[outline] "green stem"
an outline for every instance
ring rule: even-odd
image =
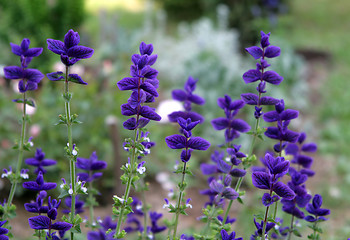
[[[89,206],[90,223],[90,225],[91,230],[95,229],[94,228],[94,205],[93,205],[95,201],[94,198],[93,194],[92,193],[92,181],[89,183],[88,192],[90,205]]]
[[[267,224],[267,220],[269,208],[269,207],[270,206],[266,207],[265,218],[263,224],[262,233],[261,240],[265,240],[265,233]]]
[[[24,144],[25,137],[26,123],[26,94],[24,91],[23,96],[23,105],[22,120],[22,124],[20,140],[19,145],[19,151],[16,169],[16,176],[13,183],[12,183],[8,199],[7,205],[4,216],[5,220],[8,216],[7,217],[8,212],[7,212],[12,204],[12,203],[16,189],[16,188],[20,174],[22,164],[23,160]]]
[[[278,205],[278,201],[275,202],[274,214],[273,217],[274,215],[273,219],[275,220],[277,215]]]
[[[255,131],[254,131],[252,140],[250,146],[248,154],[248,158],[252,155],[255,143],[257,136],[257,132],[259,128],[260,118],[259,118],[257,119],[256,120],[255,127]],[[230,200],[229,204],[225,212],[224,218],[223,220],[223,224],[226,222],[228,215],[229,212],[233,202],[233,200]],[[238,192],[241,185],[243,181],[244,177],[240,177],[237,182],[235,187],[235,191]],[[246,169],[245,167],[244,169]]]
[[[71,205],[70,222],[73,223],[75,218],[75,203],[76,191],[75,187],[76,181],[76,174],[74,157],[72,156],[73,148],[72,124],[71,119],[70,102],[70,98],[68,101],[65,97],[65,112],[67,129],[68,143],[68,147],[70,155],[68,159],[70,163],[70,181],[72,189],[71,201]],[[64,85],[65,90],[64,93],[66,97],[69,95],[69,82],[68,80],[69,68],[70,67],[66,66],[65,81],[65,87]],[[75,239],[74,238],[74,234],[75,233],[71,232],[71,240]]]
[[[180,212],[180,206],[182,202],[183,193],[184,191],[184,187],[183,187],[185,179],[186,171],[186,163],[187,165],[186,161],[183,166],[182,176],[180,192],[176,208],[176,213],[174,226],[173,239],[174,240],[176,240],[176,236],[178,223],[178,220]],[[187,148],[186,151],[187,153]]]
[[[228,207],[227,206],[228,211],[226,211],[224,216],[222,224],[225,225],[227,218],[228,218],[228,214],[233,202],[233,200],[230,200]]]
[[[210,231],[211,220],[213,219],[213,216],[215,212],[215,205],[213,205],[209,214],[208,219],[206,226],[204,230],[203,236],[207,236],[208,232],[209,231]]]
[[[317,233],[316,229],[317,225],[317,221],[315,221],[314,224],[313,230],[314,228],[313,236],[313,240],[317,240],[318,238],[317,237]],[[317,217],[316,218],[317,220]]]
[[[134,165],[136,158],[136,143],[138,139],[137,129],[135,129],[134,134],[134,145],[132,148],[132,156],[131,160],[130,165],[131,170],[130,173],[124,195],[123,194],[123,199],[124,201],[119,214],[118,219],[115,236],[118,236],[120,233],[120,228],[123,221],[123,216],[127,201],[128,200],[131,188],[132,178],[133,180]]]
[[[147,225],[147,209],[148,211],[146,202],[145,193],[146,183],[145,183],[143,178],[141,179],[143,188],[142,189],[141,196],[143,209],[144,215],[144,221],[143,226],[144,224],[144,229],[146,229]],[[143,231],[142,236],[141,240],[142,239],[146,239],[147,235],[147,231]]]
[[[294,229],[294,215],[292,215],[290,228],[289,233],[288,240],[291,240],[293,229],[294,231],[293,227]]]

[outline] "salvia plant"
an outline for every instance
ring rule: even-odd
[[[13,149],[18,149],[18,159],[16,164],[3,170],[1,177],[8,179],[11,186],[8,198],[0,204],[0,240],[13,238],[11,227],[16,214],[16,207],[12,204],[18,186],[35,193],[35,197],[24,205],[25,210],[33,214],[28,220],[28,227],[33,230],[33,236],[39,239],[81,239],[81,222],[87,229],[86,238],[90,240],[119,239],[132,239],[207,240],[215,239],[228,240],[242,240],[241,233],[233,227],[235,222],[241,220],[231,212],[232,206],[243,204],[247,196],[242,184],[258,189],[259,200],[252,199],[260,209],[251,218],[251,224],[256,229],[251,232],[250,239],[291,239],[305,235],[302,225],[306,225],[312,230],[307,239],[320,239],[322,232],[321,222],[326,221],[331,210],[322,207],[323,201],[321,194],[311,194],[307,187],[307,180],[316,174],[311,168],[314,162],[311,154],[317,151],[316,143],[308,142],[306,133],[293,130],[292,121],[300,116],[297,110],[286,108],[285,101],[266,94],[270,85],[280,85],[284,78],[270,68],[269,59],[278,57],[281,53],[281,48],[270,44],[270,33],[261,32],[260,46],[249,47],[245,50],[256,60],[256,67],[243,73],[243,81],[247,84],[256,84],[256,93],[244,93],[239,96],[224,95],[217,100],[218,107],[223,111],[222,115],[210,120],[213,130],[223,133],[221,139],[211,143],[195,133],[206,119],[194,110],[193,104],[202,105],[206,103],[205,98],[194,93],[200,81],[190,76],[184,84],[184,88],[172,90],[172,98],[183,103],[184,110],[171,113],[167,118],[179,130],[164,139],[167,146],[178,153],[174,179],[178,179],[177,187],[171,190],[167,197],[159,195],[159,199],[167,213],[158,212],[160,208],[146,203],[148,184],[145,180],[151,150],[157,145],[149,138],[153,134],[146,129],[149,123],[156,125],[161,118],[154,108],[159,86],[158,72],[153,66],[157,60],[153,45],[141,42],[138,53],[131,56],[130,76],[123,78],[115,84],[120,91],[130,91],[130,96],[121,107],[121,114],[126,117],[122,125],[129,135],[120,147],[128,153],[121,168],[123,172],[121,178],[124,188],[124,195],[113,195],[112,214],[103,219],[97,216],[94,208],[98,205],[97,196],[99,192],[94,183],[103,176],[103,170],[107,168],[107,162],[99,159],[96,152],[80,153],[72,130],[73,124],[79,124],[78,115],[71,112],[73,94],[70,90],[70,84],[88,85],[80,75],[71,72],[71,67],[81,60],[91,58],[94,52],[92,48],[80,45],[80,35],[70,29],[62,40],[47,39],[47,49],[59,56],[65,70],[46,74],[49,80],[63,83],[64,112],[58,116],[58,125],[66,125],[67,139],[62,145],[62,155],[66,158],[69,169],[69,179],[62,178],[55,182],[46,176],[59,161],[47,157],[40,147],[28,158],[24,159],[24,152],[33,150],[33,138],[26,136],[28,120],[26,105],[36,106],[33,99],[28,98],[27,92],[36,90],[44,75],[39,70],[28,68],[31,61],[42,53],[43,48],[29,48],[30,40],[25,38],[20,45],[11,43],[12,52],[20,57],[20,66],[4,67],[6,79],[18,79],[18,89],[22,96],[12,101],[22,105],[20,137]],[[202,225],[202,229],[185,231],[180,219],[185,218],[194,203],[188,195],[187,187],[194,176],[199,174],[207,176],[207,185],[198,194],[207,199],[202,208],[202,216],[197,216]],[[250,115],[254,122],[250,127],[250,120],[244,120],[241,109],[254,105]],[[255,148],[264,139],[270,146],[265,153],[257,155]],[[241,134],[247,134],[251,141],[240,141]],[[88,216],[85,220],[79,216],[88,208]],[[53,194],[58,185],[60,190],[59,197]],[[209,157],[198,163],[198,157]],[[198,165],[201,171],[191,172]],[[198,151],[207,151],[202,156]]]

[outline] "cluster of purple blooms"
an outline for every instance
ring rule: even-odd
[[[225,137],[226,143],[232,142],[232,141],[240,136],[239,132],[240,133],[244,133],[249,131],[250,127],[244,120],[240,119],[235,119],[236,115],[238,114],[240,109],[244,107],[245,103],[241,100],[237,100],[233,101],[227,94],[224,98],[219,98],[217,102],[219,107],[223,109],[225,113],[225,117],[220,117],[213,120],[211,122],[215,130],[225,130]]]
[[[277,73],[273,71],[265,71],[270,65],[265,58],[274,58],[280,56],[280,48],[276,46],[270,45],[269,38],[271,33],[267,34],[261,31],[261,36],[260,47],[255,46],[247,48],[246,47],[246,51],[256,59],[259,59],[259,61],[256,65],[256,69],[251,69],[243,74],[243,79],[246,84],[254,82],[259,81],[259,83],[257,87],[258,95],[251,93],[246,93],[241,95],[242,100],[247,104],[255,106],[255,111],[254,116],[258,119],[263,115],[262,108],[263,105],[274,105],[278,103],[278,100],[268,96],[262,96],[262,94],[266,93],[266,82],[275,85],[279,85],[283,81],[283,77],[282,77]]]
[[[80,42],[80,37],[78,33],[70,29],[65,36],[63,41],[51,39],[47,39],[48,49],[56,54],[60,55],[61,61],[66,67],[66,68],[70,67],[82,59],[86,59],[92,57],[94,50],[88,47],[78,45]],[[79,84],[88,85],[78,74],[68,74],[68,72],[65,73],[69,75],[65,77],[63,71],[60,71],[47,74],[48,79],[52,81],[67,81]]]
[[[193,93],[194,92],[196,88],[196,84],[198,80],[195,79],[190,76],[184,85],[184,90],[180,89],[176,89],[172,91],[172,95],[173,99],[178,101],[183,102],[184,107],[185,111],[176,111],[168,115],[170,122],[176,122],[179,117],[186,119],[190,118],[192,122],[198,121],[203,122],[204,122],[204,117],[202,116],[198,113],[192,110],[192,104],[203,105],[205,104],[205,99],[198,95]]]
[[[210,175],[208,179],[209,189],[203,190],[201,194],[210,196],[206,206],[223,208],[226,200],[234,201],[240,194],[231,186],[234,178],[243,178],[247,173],[246,167],[241,168],[240,164],[249,157],[240,151],[241,146],[232,143],[242,133],[249,132],[250,126],[243,120],[236,117],[245,104],[256,106],[254,114],[258,125],[260,117],[266,122],[278,124],[266,128],[264,135],[279,142],[272,147],[278,156],[268,153],[260,160],[264,166],[253,170],[252,183],[257,188],[268,191],[262,195],[262,203],[266,208],[265,218],[259,223],[254,217],[256,230],[251,239],[262,239],[277,226],[275,222],[282,221],[277,219],[273,222],[268,219],[268,211],[271,206],[281,200],[282,210],[292,216],[291,228],[283,227],[271,234],[272,239],[278,239],[280,235],[285,237],[293,231],[294,225],[293,221],[294,217],[313,223],[327,220],[326,216],[330,214],[330,210],[322,208],[322,196],[317,194],[313,197],[307,192],[305,182],[315,174],[310,168],[314,160],[306,154],[317,150],[316,143],[305,143],[306,133],[298,133],[288,129],[290,121],[298,117],[298,111],[291,109],[285,109],[285,101],[262,95],[266,93],[266,82],[277,86],[284,80],[277,72],[265,70],[270,66],[266,59],[280,56],[280,47],[270,45],[269,39],[270,34],[261,33],[260,47],[255,46],[246,49],[249,54],[260,61],[256,64],[256,69],[250,69],[242,75],[245,83],[259,82],[257,89],[258,94],[246,93],[241,95],[241,100],[233,100],[227,95],[218,99],[218,106],[224,110],[225,116],[210,121],[215,130],[225,130],[225,144],[221,145],[226,151],[215,151],[211,156],[212,164],[202,163],[200,167],[203,175]],[[136,130],[136,141],[142,145],[143,152],[138,153],[137,159],[141,160],[155,144],[148,139],[149,132],[137,131],[146,126],[151,120],[160,121],[161,117],[145,103],[153,103],[158,95],[158,71],[151,67],[157,61],[157,55],[153,55],[153,45],[142,42],[139,48],[140,54],[133,54],[129,77],[124,78],[116,84],[121,91],[132,90],[131,95],[127,102],[121,106],[121,111],[124,116],[131,117],[122,124],[126,130]],[[184,111],[178,111],[169,115],[170,122],[177,122],[180,127],[180,133],[165,137],[168,148],[181,150],[180,159],[184,163],[182,183],[179,184],[180,191],[178,205],[170,208],[169,199],[164,199],[171,212],[178,214],[190,206],[190,198],[187,199],[185,206],[181,206],[185,184],[186,165],[191,158],[193,150],[205,151],[210,147],[210,143],[201,137],[192,135],[192,130],[200,123],[204,122],[204,117],[192,110],[192,104],[204,105],[205,99],[193,93],[198,80],[189,77],[184,86],[184,90],[178,89],[172,92],[173,98],[184,103]],[[57,184],[45,181],[46,167],[56,165],[55,160],[45,158],[45,154],[41,149],[37,149],[34,157],[26,159],[25,163],[35,167],[36,180],[24,182],[23,188],[37,192],[36,200],[24,205],[26,210],[37,215],[28,219],[30,228],[40,231],[45,230],[46,239],[58,240],[64,238],[65,232],[76,226],[71,223],[56,221],[61,200],[54,199],[46,192],[56,188]],[[61,57],[61,61],[66,67],[66,73],[60,72],[48,73],[47,77],[52,81],[64,81],[87,85],[78,74],[69,74],[69,67],[82,59],[90,58],[95,51],[91,48],[79,45],[80,35],[70,29],[62,41],[47,39],[48,49]],[[29,48],[30,40],[24,38],[20,46],[11,43],[12,52],[20,57],[22,67],[12,66],[4,68],[5,77],[9,79],[19,79],[19,89],[21,93],[36,89],[44,75],[37,70],[27,68],[33,58],[42,54],[42,48]],[[135,197],[130,204],[131,210],[127,215],[124,231],[128,233],[137,232],[141,234],[146,233],[149,239],[155,239],[155,235],[164,231],[168,228],[158,223],[163,214],[152,211],[147,212],[140,200]],[[76,157],[75,166],[84,171],[77,174],[76,182],[80,184],[80,191],[87,192],[83,184],[88,183],[91,188],[94,181],[102,176],[101,170],[107,168],[107,163],[98,159],[95,151],[88,159]],[[115,239],[117,224],[109,216],[97,226],[91,215],[91,224],[93,231],[88,231],[87,240]],[[69,195],[64,202],[69,208],[74,203],[75,214],[83,212],[84,201],[79,199],[78,190],[73,194],[72,185],[67,185],[63,178],[63,186],[67,186]],[[217,233],[224,240],[243,240],[234,231],[229,234],[227,229],[220,228]],[[216,217],[222,226],[233,223],[237,220],[226,215],[224,219],[221,215]],[[3,227],[6,221],[0,221],[0,240],[7,240],[8,229]],[[141,161],[135,170],[141,174],[145,171],[145,161]],[[275,111],[262,112],[262,105],[275,105]],[[144,226],[140,220],[149,214],[150,224]],[[195,240],[193,236],[182,234],[179,240]],[[281,180],[288,173],[291,180],[286,185]],[[3,177],[13,173],[11,168],[4,171]],[[289,162],[282,154],[294,156]],[[21,175],[26,176],[29,170],[21,169]],[[26,103],[25,97],[14,101]],[[177,221],[174,230],[174,240],[176,237]],[[70,210],[62,210],[63,213],[70,213]],[[305,216],[304,208],[310,215]],[[94,204],[90,198],[90,208]],[[128,193],[122,203],[127,201]],[[122,212],[119,219],[123,219]]]
[[[237,199],[238,194],[235,190],[231,188],[232,177],[236,178],[245,176],[246,172],[244,169],[238,168],[238,165],[242,162],[242,158],[246,157],[245,153],[239,152],[241,146],[234,145],[233,148],[227,148],[227,157],[224,161],[225,153],[223,152],[215,151],[211,156],[211,160],[215,163],[213,164],[202,163],[200,167],[203,174],[206,175],[221,174],[217,180],[214,176],[208,177],[209,189],[201,191],[201,194],[209,196],[209,201],[205,204],[212,206],[213,204],[218,205],[223,205],[224,198],[231,200]]]
[[[176,120],[181,128],[179,132],[183,134],[182,135],[178,134],[172,135],[165,138],[165,140],[169,148],[174,149],[183,149],[181,153],[181,157],[182,162],[187,162],[190,160],[192,151],[195,150],[200,150],[204,151],[208,149],[210,145],[210,143],[206,140],[200,137],[193,137],[192,134],[192,130],[196,125],[200,123],[200,121],[199,120],[194,122],[189,118],[186,120],[180,117]]]
[[[44,182],[44,175],[47,171],[44,167],[56,165],[56,161],[51,159],[45,159],[45,153],[41,149],[37,149],[34,158],[29,158],[25,160],[26,164],[37,167],[33,172],[38,175],[35,181],[29,181],[23,183],[23,188],[33,191],[38,192],[36,200],[29,203],[24,204],[25,209],[29,212],[38,214],[38,216],[31,217],[28,219],[29,225],[32,229],[39,230],[48,230],[47,234],[47,238],[57,240],[64,236],[64,233],[69,230],[73,226],[70,223],[57,221],[54,223],[52,222],[56,220],[58,212],[58,207],[60,206],[61,200],[57,201],[56,199],[52,199],[49,195],[46,206],[44,202],[48,195],[47,192],[48,191],[56,188],[57,184],[50,182]],[[56,232],[51,232],[51,230],[57,230],[59,234],[60,238],[56,234]]]
[[[158,97],[157,89],[159,85],[159,80],[157,79],[158,71],[150,67],[157,61],[157,55],[152,54],[153,52],[153,45],[142,42],[140,45],[140,54],[134,54],[131,59],[133,63],[130,68],[130,73],[131,77],[124,78],[117,83],[118,87],[121,91],[129,90],[133,91],[127,103],[121,105],[121,111],[123,116],[131,116],[136,115],[136,119],[135,117],[130,118],[123,123],[124,129],[132,130],[145,127],[149,122],[151,120],[160,121],[161,117],[156,113],[154,109],[144,104],[154,102],[156,97]]]
[[[252,174],[252,180],[253,184],[256,188],[268,190],[270,192],[264,194],[262,198],[262,202],[265,207],[268,207],[274,203],[280,200],[280,198],[287,200],[292,200],[295,198],[295,194],[293,190],[288,187],[287,185],[280,181],[283,176],[288,173],[290,162],[282,157],[273,157],[268,152],[262,160],[267,169],[263,171],[254,171]],[[260,225],[256,223],[258,229],[254,236],[260,236],[263,231],[259,232],[260,228]],[[264,235],[274,226],[274,223],[269,223]],[[264,221],[266,222],[266,218]]]
[[[15,44],[11,43],[12,52],[16,55],[20,56],[21,67],[15,66],[9,66],[4,68],[4,74],[7,79],[20,79],[18,84],[18,88],[21,93],[25,93],[27,91],[32,91],[37,89],[39,82],[45,77],[40,71],[36,69],[31,69],[27,67],[31,62],[33,58],[38,56],[42,53],[43,49],[41,48],[29,48],[30,43],[30,39],[24,38],[20,46]],[[23,102],[26,100],[24,98]]]
[[[88,232],[87,237],[88,240],[112,240],[114,239],[113,236],[115,232],[116,231],[114,231],[117,225],[117,223],[112,221],[112,218],[108,216],[101,222],[100,223],[100,228],[96,231],[92,231]],[[108,234],[107,231],[110,231]]]

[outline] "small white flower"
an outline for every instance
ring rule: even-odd
[[[11,168],[8,172],[5,168],[4,170],[4,173],[2,173],[1,178],[7,177],[12,174]]]
[[[86,187],[81,187],[81,189],[86,195],[88,190]]]
[[[68,191],[68,192],[71,196],[73,194],[73,190],[70,188]]]
[[[145,141],[150,142],[150,138],[148,137],[144,138]]]
[[[225,160],[226,162],[230,162],[231,160],[231,158],[230,157],[226,157]]]
[[[125,200],[124,199],[119,197],[116,195],[115,195],[112,197],[117,199],[122,203],[124,203]]]
[[[87,188],[82,186],[81,189],[86,195],[87,193]]]
[[[124,147],[124,150],[127,151],[130,149],[128,147]]]
[[[26,173],[21,173],[20,176],[24,179],[28,179],[29,177],[30,176]]]
[[[75,156],[79,153],[74,149],[72,151],[72,155]]]
[[[69,143],[67,143],[67,147],[69,147]]]
[[[179,162],[177,160],[176,163],[174,166],[174,170],[177,170],[179,166]]]
[[[63,189],[65,185],[63,182],[60,186],[61,189]]]
[[[103,221],[100,219],[97,220],[98,223],[102,223]]]
[[[142,210],[142,205],[140,204],[139,203],[136,207],[137,210]]]
[[[92,223],[92,226],[96,226],[96,222],[94,220]]]
[[[138,173],[142,175],[146,170],[146,167],[139,167],[137,170]]]
[[[191,201],[191,198],[188,198],[186,202],[186,207],[188,208],[192,208],[192,206],[189,202]]]
[[[148,239],[153,240],[153,235],[152,234],[148,234],[147,238],[148,236]]]
[[[174,195],[174,193],[172,189],[171,189],[169,193],[166,195],[170,198],[172,198]]]
[[[86,223],[87,221],[87,219],[83,219],[83,223]]]
[[[169,208],[170,207],[170,203],[169,203],[168,199],[165,198],[164,201],[166,202],[163,206],[163,210],[165,208]]]
[[[29,142],[28,142],[31,148],[32,147],[34,146],[34,143],[31,141]]]
[[[145,154],[150,154],[151,150],[146,148],[145,151],[144,149]]]

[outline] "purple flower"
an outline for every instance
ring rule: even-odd
[[[110,216],[106,216],[105,218],[100,224],[102,228],[97,231],[92,231],[88,232],[87,237],[88,240],[112,240],[114,239],[113,236],[115,233],[115,231],[114,231],[117,225],[117,223],[116,222],[112,222],[112,220]],[[110,228],[112,230],[110,233],[106,234],[106,230],[107,232]]]
[[[12,43],[10,43],[12,51],[14,54],[20,56],[21,63],[21,67],[23,68],[27,68],[31,61],[33,57],[37,57],[38,56],[42,53],[43,49],[41,48],[29,48],[30,42],[30,40],[26,38],[25,37],[22,41],[20,46]]]
[[[49,209],[48,210],[48,206],[44,206],[44,200],[47,196],[47,195],[46,191],[40,191],[37,197],[35,202],[32,201],[31,203],[25,203],[24,206],[26,210],[26,211],[34,213],[38,213],[39,215],[42,213],[47,213]]]
[[[29,48],[30,42],[30,40],[26,38],[25,37],[22,41],[20,46],[12,43],[10,43],[12,50],[12,52],[16,55],[26,57],[30,57],[30,58],[39,56],[42,53],[43,49],[41,48]]]
[[[94,51],[92,48],[87,47],[78,45],[80,41],[80,37],[78,33],[70,29],[67,33],[64,38],[64,42],[57,40],[51,39],[47,39],[48,49],[57,54],[61,56],[61,61],[67,68],[73,65],[77,62],[82,59],[90,58],[93,55]],[[69,74],[67,79],[65,79],[64,73],[60,71],[56,72],[50,73],[46,76],[52,81],[67,81],[79,84],[88,85],[79,75],[75,74]]]
[[[313,162],[313,158],[305,154],[308,153],[312,153],[317,151],[317,147],[316,143],[304,143],[304,142],[306,138],[306,134],[304,133],[300,133],[296,143],[289,143],[286,148],[286,150],[285,148],[286,154],[293,155],[293,159],[291,161],[292,163],[297,164],[304,168],[308,168],[302,171],[309,176],[313,176],[313,172],[311,170],[307,171],[311,166]]]
[[[4,234],[7,234],[8,233],[8,229],[1,227],[8,221],[4,220],[6,221],[0,221],[0,240],[7,240],[10,238]]]
[[[289,168],[290,163],[282,157],[277,157],[275,158],[267,152],[263,161],[263,162],[268,169],[268,172],[252,172],[252,182],[254,186],[260,189],[266,189],[274,192],[280,197],[285,199],[290,200],[294,199],[295,195],[294,191],[287,186],[283,183],[278,181],[278,179],[287,173]],[[264,205],[269,201],[264,201],[264,197],[263,200]],[[270,195],[270,200],[274,197]],[[265,199],[268,200],[266,197],[265,195]]]
[[[132,212],[128,214],[126,222],[128,224],[124,229],[127,233],[136,232],[143,232],[144,228],[141,223],[140,218],[144,216],[143,209],[143,205],[141,201],[138,198],[134,197],[133,196],[133,201],[130,205],[132,208]]]
[[[224,224],[233,224],[236,220],[236,218],[234,218],[230,219],[229,216],[228,216]],[[219,216],[217,217],[220,222],[223,222],[223,217],[221,216]]]
[[[222,229],[220,233],[221,233],[222,240],[243,240],[243,238],[242,237],[236,238],[235,237],[236,233],[234,231],[230,234],[227,233],[226,230]]]
[[[57,40],[51,39],[47,39],[48,49],[57,54],[61,56],[61,60],[66,66],[70,66],[82,59],[90,58],[93,55],[94,51],[93,49],[88,47],[82,46],[78,46],[80,39],[78,32],[74,32],[71,28],[67,33],[64,38],[64,42]]]
[[[204,151],[208,149],[210,145],[210,143],[206,140],[200,137],[192,137],[192,135],[191,131],[199,122],[200,121],[192,122],[190,118],[186,120],[180,117],[177,120],[181,128],[181,132],[182,132],[184,136],[177,134],[166,137],[165,140],[169,148],[174,149],[183,149],[182,153],[181,154],[181,160],[184,162],[188,162],[191,156],[191,152],[194,150],[200,150]]]
[[[27,68],[31,61],[33,57],[39,56],[42,52],[43,48],[29,48],[30,40],[25,38],[22,42],[20,46],[16,45],[17,44],[10,43],[13,53],[21,57],[21,67],[15,66],[9,66],[4,68],[4,72],[5,78],[10,79],[20,79],[18,86],[20,92],[23,93],[29,90],[37,90],[38,84],[44,76],[41,72],[35,69],[27,69]]]
[[[308,177],[307,175],[300,172],[291,167],[289,170],[289,175],[291,176],[291,180],[292,181],[288,182],[288,186],[295,192],[296,196],[293,200],[290,200],[284,199],[281,201],[283,205],[282,210],[287,213],[293,215],[298,218],[304,218],[304,213],[298,208],[304,208],[311,199],[313,197],[309,194],[308,194],[304,183],[307,181]]]
[[[40,172],[39,173],[37,176],[36,181],[32,181],[24,182],[22,187],[33,191],[40,191],[44,190],[47,191],[56,188],[57,184],[56,183],[46,182],[44,181],[43,174],[44,173]]]
[[[154,234],[160,233],[161,232],[165,230],[166,228],[166,226],[158,226],[158,223],[157,223],[159,219],[163,216],[163,214],[155,212],[150,212],[149,214],[151,222],[150,231]]]
[[[230,142],[234,139],[239,137],[240,136],[239,132],[247,132],[250,130],[250,126],[244,121],[240,119],[234,119],[234,118],[238,113],[241,108],[246,104],[241,100],[232,101],[230,97],[226,94],[224,98],[220,98],[218,99],[218,103],[219,107],[223,109],[225,113],[225,118],[223,117],[217,118],[211,121],[212,124],[215,130],[224,130],[225,128],[225,136],[226,142]]]
[[[44,174],[48,171],[43,167],[55,165],[56,163],[56,161],[51,159],[45,159],[45,153],[39,148],[37,149],[36,150],[35,157],[26,159],[25,162],[28,166],[29,165],[37,167],[34,171],[35,174],[37,174],[40,172],[42,172]]]
[[[155,63],[158,55],[152,55],[153,49],[153,45],[142,42],[140,45],[140,54],[134,54],[131,59],[133,63],[130,68],[130,73],[131,77],[124,78],[116,84],[121,91],[130,90],[133,91],[127,103],[121,105],[121,111],[123,116],[131,116],[136,115],[136,119],[134,116],[123,123],[124,129],[133,130],[137,128],[143,128],[148,124],[150,120],[160,121],[161,117],[157,114],[153,108],[143,105],[145,103],[155,102],[155,97],[158,97],[157,89],[159,85],[159,82],[157,78],[158,71],[150,67]]]
[[[255,240],[260,239],[261,235],[262,237],[263,226],[263,222],[262,220],[259,224],[255,219],[254,217],[254,222],[255,226],[257,229],[253,235],[251,237],[252,240]],[[275,223],[267,223],[266,225],[266,229],[264,235],[270,231],[275,225]]]
[[[80,177],[79,178],[81,181],[90,182],[102,176],[102,172],[95,172],[104,169],[107,167],[107,163],[104,161],[99,161],[96,152],[94,152],[90,155],[90,159],[81,158],[77,158],[76,166],[80,169],[87,171],[85,172],[76,174]]]
[[[193,93],[196,87],[197,80],[194,79],[190,76],[186,82],[184,86],[184,90],[180,89],[177,89],[172,91],[172,95],[173,99],[182,102],[184,102],[184,105],[185,111],[178,111],[171,113],[168,117],[171,122],[177,122],[177,118],[181,117],[185,119],[186,119],[190,118],[193,122],[198,121],[203,122],[204,120],[203,116],[195,112],[191,111],[192,109],[192,103],[199,105],[203,105],[205,103],[205,99]]]
[[[285,109],[283,98],[279,103],[275,105],[275,111],[271,111],[264,114],[263,119],[267,122],[277,122],[277,127],[268,127],[265,133],[266,136],[273,139],[281,141],[275,145],[273,149],[277,152],[281,152],[286,146],[286,143],[283,144],[283,142],[288,142],[295,143],[299,137],[299,133],[289,130],[288,126],[291,120],[297,118],[299,113],[295,110],[289,109]]]
[[[180,240],[194,240],[196,239],[192,236],[187,236],[186,234],[182,234],[180,237]]]
[[[268,193],[264,193],[264,194],[262,198],[262,202],[265,207],[267,207],[278,201],[279,201],[280,197],[278,195],[274,195],[272,196]]]
[[[50,230],[52,229],[61,231],[65,231],[69,230],[72,226],[72,224],[65,222],[58,222],[52,223],[52,221],[56,220],[57,214],[57,209],[61,203],[60,199],[58,202],[55,198],[51,200],[51,196],[48,199],[48,209],[47,216],[40,215],[38,216],[32,217],[28,219],[30,227],[33,229],[38,230],[48,229]]]
[[[323,216],[325,216],[330,214],[330,210],[328,209],[321,208],[322,204],[322,196],[318,194],[317,194],[313,197],[312,202],[313,203],[309,203],[306,207],[307,212],[315,216],[313,216],[309,215],[304,218],[306,221],[311,222],[325,221],[328,219]]]
[[[51,222],[52,218],[51,220],[49,217],[41,215],[33,217],[32,217],[28,219],[30,227],[33,229],[38,230],[50,229],[59,230],[69,230],[72,226],[72,224],[65,222],[57,222],[52,224]]]
[[[79,199],[79,195],[78,194],[75,198],[75,214],[78,214],[84,212],[84,209],[83,209],[85,202]],[[73,197],[69,196],[65,198],[65,204],[68,209],[63,209],[62,212],[66,214],[70,213],[70,211],[72,203],[72,198]]]
[[[273,71],[265,71],[270,65],[265,58],[272,58],[276,57],[280,55],[280,47],[270,45],[269,40],[270,33],[266,34],[261,30],[261,38],[260,47],[255,46],[247,48],[246,47],[246,51],[256,59],[259,59],[259,61],[256,65],[256,69],[251,69],[243,74],[243,79],[246,84],[254,82],[259,81],[259,83],[257,87],[258,95],[251,93],[246,93],[241,95],[242,100],[246,103],[250,105],[255,105],[255,111],[254,115],[256,119],[260,118],[263,114],[261,105],[275,105],[279,101],[269,96],[262,96],[262,94],[266,93],[266,82],[275,85],[279,85],[283,81],[283,77],[282,77],[277,73]]]
[[[33,69],[25,69],[21,67],[15,66],[9,66],[4,68],[4,70],[5,78],[10,79],[21,79],[18,84],[19,90],[22,94],[23,93],[29,90],[36,90],[38,86],[38,84],[44,77],[44,76],[39,70]]]

